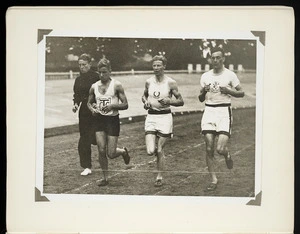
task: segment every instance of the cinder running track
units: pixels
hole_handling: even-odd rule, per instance
[[[77,151],[77,144],[79,136],[78,132],[44,138],[44,184],[43,193],[64,194],[107,194],[130,195],[187,196],[209,196],[248,197],[254,195],[255,167],[255,108],[233,109],[233,132],[229,145],[234,162],[234,167],[231,171],[227,169],[223,158],[216,154],[218,165],[219,182],[217,190],[213,192],[203,192],[209,180],[205,160],[205,147],[204,140],[200,133],[200,121],[202,116],[202,112],[185,115],[174,115],[174,137],[168,143],[165,149],[166,159],[166,166],[164,176],[164,185],[157,189],[154,185],[156,164],[153,157],[147,156],[144,141],[144,121],[140,121],[121,125],[121,131],[119,142],[120,147],[127,146],[132,158],[130,165],[126,166],[121,158],[109,160],[110,178],[110,184],[106,187],[98,187],[97,184],[102,176],[99,166],[96,146],[93,146],[93,173],[86,177],[80,176],[81,169],[79,165],[79,159]]]

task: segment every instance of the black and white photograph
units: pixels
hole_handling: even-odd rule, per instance
[[[84,35],[78,36],[58,35],[52,30],[40,30],[39,55],[44,62],[39,64],[40,73],[41,97],[44,115],[43,122],[44,136],[40,135],[43,146],[38,155],[37,185],[38,195],[36,200],[42,199],[51,200],[51,195],[62,198],[77,194],[92,195],[190,196],[195,197],[246,198],[242,201],[246,204],[260,195],[260,167],[261,157],[260,146],[256,141],[260,136],[261,109],[258,103],[262,101],[257,85],[262,79],[265,32],[236,32],[233,37],[230,33],[215,33],[214,37],[204,32],[201,37],[137,37],[94,36]]]
[[[134,6],[40,7],[13,7],[7,10],[6,18],[7,146],[7,201],[6,205],[7,233],[19,234],[30,233],[267,233],[293,233],[294,195],[294,24],[294,8],[279,6]]]

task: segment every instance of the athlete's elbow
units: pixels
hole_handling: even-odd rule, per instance
[[[176,100],[176,102],[174,102],[170,103],[170,105],[178,107],[179,106],[183,106],[184,105],[184,101],[181,99],[182,100],[178,100],[180,99]]]
[[[198,99],[200,102],[204,102],[205,98],[200,95],[199,94]]]

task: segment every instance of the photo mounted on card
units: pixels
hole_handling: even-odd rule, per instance
[[[199,32],[191,34],[149,33],[108,34],[59,31],[52,29],[39,29],[38,34],[38,114],[35,201],[79,200],[140,199],[189,199],[201,202],[215,202],[234,203],[246,205],[261,205],[262,119],[262,100],[264,61],[265,31],[213,32]]]

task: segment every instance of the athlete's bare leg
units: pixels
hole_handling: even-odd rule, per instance
[[[229,138],[227,135],[223,134],[219,134],[217,143],[217,147],[216,149],[218,153],[224,156],[227,156],[228,154],[228,149],[227,145]]]
[[[217,152],[225,157],[225,161],[228,169],[232,169],[233,167],[233,162],[229,153],[229,151],[227,145],[229,138],[230,137],[224,134],[220,134],[218,138],[217,145]]]
[[[107,147],[107,137],[105,132],[101,131],[102,132],[96,132],[96,139],[99,155],[99,160],[100,166],[102,170],[104,178],[104,180],[107,180],[108,172],[108,160],[106,154],[107,150],[106,145]]]
[[[215,135],[210,133],[207,133],[206,135],[205,133],[206,151],[206,160],[208,168],[208,170],[210,174],[212,181],[212,183],[217,184],[216,168],[216,164],[214,154],[214,147]]]
[[[145,140],[146,144],[147,154],[150,155],[150,156],[155,154],[156,152],[156,140],[157,136],[154,134],[146,134],[145,136]]]
[[[159,178],[161,181],[162,177],[162,173],[164,170],[165,158],[164,151],[164,147],[166,142],[168,138],[163,137],[159,137],[158,139],[157,148],[157,166],[158,174],[156,179],[158,180]]]
[[[107,156],[112,159],[115,158],[116,158],[124,154],[125,152],[125,150],[120,148],[117,148],[118,140],[118,136],[107,136]]]

